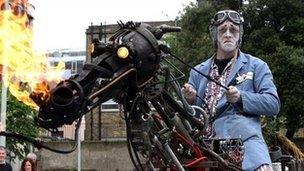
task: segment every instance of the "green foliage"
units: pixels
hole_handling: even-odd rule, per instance
[[[286,122],[286,118],[282,116],[275,118],[266,117],[262,118],[265,120],[262,122],[266,123],[266,125],[263,129],[263,134],[265,138],[265,141],[269,144],[270,148],[275,146],[279,145],[279,144],[276,137],[276,133],[280,128],[284,127],[284,125]]]
[[[182,27],[182,32],[170,37],[169,43],[174,53],[181,57],[184,61],[193,66],[203,61],[214,53],[214,47],[211,40],[208,27],[212,18],[216,11],[224,9],[232,9],[240,11],[244,18],[244,31],[242,51],[249,53],[266,61],[272,71],[281,101],[281,110],[278,118],[270,122],[279,122],[275,124],[269,124],[268,128],[274,131],[284,127],[290,129],[296,130],[304,126],[304,110],[303,106],[304,102],[304,47],[303,49],[304,41],[304,2],[301,0],[278,0],[274,1],[264,0],[251,0],[246,4],[241,4],[242,1],[208,1],[203,1],[199,4],[192,4],[185,8],[183,13],[176,20],[177,24]],[[184,73],[188,74],[190,69],[176,62],[175,63]]]
[[[282,45],[284,46],[279,46],[276,50],[276,52],[271,55],[266,55],[262,57],[269,63],[273,73],[275,79],[282,105],[280,115],[286,116],[287,120],[286,127],[292,130],[296,130],[304,126],[304,121],[303,123],[304,115],[304,111],[303,107],[304,99],[304,82],[303,78],[304,74],[304,61],[303,57],[304,53],[304,48],[297,48],[290,46]]]
[[[213,45],[210,38],[209,33],[209,28],[210,18],[213,14],[215,10],[213,8],[211,4],[207,3],[203,6],[199,6],[192,4],[184,9],[184,13],[177,20],[177,24],[182,28],[182,32],[174,35],[167,40],[171,47],[174,53],[184,61],[190,65],[194,66],[202,61],[213,53]],[[180,63],[173,61],[184,73],[189,74],[190,69]],[[201,17],[205,15],[207,17]]]
[[[20,102],[8,92],[7,108],[7,112],[6,117],[7,115],[6,124],[6,131],[18,133],[26,136],[34,138],[38,136],[39,130],[39,128],[34,124],[33,119],[37,112],[24,104]],[[16,157],[20,158],[24,158],[24,155],[29,152],[29,150],[27,142],[22,141],[10,138],[6,138],[6,146],[9,151],[10,151],[9,156],[11,159],[15,159]]]
[[[303,61],[304,51],[303,47],[304,29],[303,21],[304,13],[304,3],[300,0],[280,0],[274,1],[260,0],[251,1],[247,6],[244,6],[243,11],[245,22],[244,26],[245,28],[244,45],[243,47],[244,51],[248,52],[266,61],[269,65],[272,71],[281,101],[281,110],[278,118],[271,122],[281,122],[281,118],[286,118],[284,127],[292,130],[296,130],[304,126],[304,110],[303,106],[304,100],[304,84],[303,80],[304,72],[304,65]],[[274,132],[271,124],[267,127]],[[280,127],[275,127],[277,131]]]
[[[265,54],[271,54],[275,52],[276,51],[276,47],[282,44],[280,38],[275,33],[275,31],[269,28],[265,27],[263,27],[263,28],[255,30],[252,30],[251,34],[248,34],[247,38],[244,40],[246,41],[244,47],[248,53],[252,53],[258,56]]]

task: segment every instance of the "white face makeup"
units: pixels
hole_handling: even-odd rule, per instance
[[[240,36],[240,30],[238,25],[236,25],[228,20],[226,21],[217,27],[217,32],[218,32],[217,36],[217,40],[218,50],[222,51],[224,53],[229,53],[234,51],[237,50],[239,42]]]

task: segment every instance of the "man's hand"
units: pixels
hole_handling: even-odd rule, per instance
[[[228,102],[232,103],[241,102],[241,96],[239,90],[234,86],[230,86],[228,87],[229,89],[230,90],[226,91],[226,97]]]
[[[196,94],[197,94],[196,90],[191,86],[193,85],[191,85],[187,83],[185,84],[184,85],[182,89],[182,91],[188,102],[188,103],[192,104],[196,98]]]

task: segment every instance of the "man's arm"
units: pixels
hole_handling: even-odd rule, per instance
[[[262,62],[257,65],[255,69],[254,82],[254,87],[256,92],[251,92],[239,90],[240,94],[241,101],[243,108],[243,112],[246,113],[260,115],[268,115],[270,116],[278,114],[280,109],[280,102],[275,85],[274,86],[273,78],[272,74],[267,64],[263,62]]]

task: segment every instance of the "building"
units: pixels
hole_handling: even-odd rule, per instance
[[[102,104],[92,111],[85,115],[86,124],[85,135],[85,140],[93,140],[114,139],[126,139],[126,129],[125,122],[123,118],[123,114],[122,107],[116,103],[110,100],[110,101],[106,102]],[[119,24],[110,24],[108,25],[92,25],[87,28],[86,33],[86,44],[87,52],[92,41],[92,40],[97,39],[103,42],[107,42],[112,35],[119,29]],[[153,27],[165,24],[168,25],[175,26],[174,21],[152,21],[148,22],[142,22],[148,24]],[[87,62],[91,63],[92,59],[88,52],[87,58]]]
[[[47,54],[51,66],[57,66],[59,61],[61,61],[65,63],[65,69],[68,74],[69,72],[71,77],[72,76],[76,74],[81,72],[84,65],[86,61],[86,53],[84,50],[72,49],[62,49],[60,50],[56,50]]]
[[[89,52],[89,48],[91,43],[92,43],[92,40],[97,39],[103,42],[108,42],[109,38],[119,29],[119,25],[117,24],[110,24],[106,25],[100,24],[102,25],[93,25],[89,26],[86,30],[86,47],[87,52]],[[158,26],[164,24],[172,26],[176,25],[174,21],[142,21],[142,23],[145,23],[153,27]],[[87,53],[87,61],[90,62],[92,61],[92,57],[91,59],[90,53]]]

